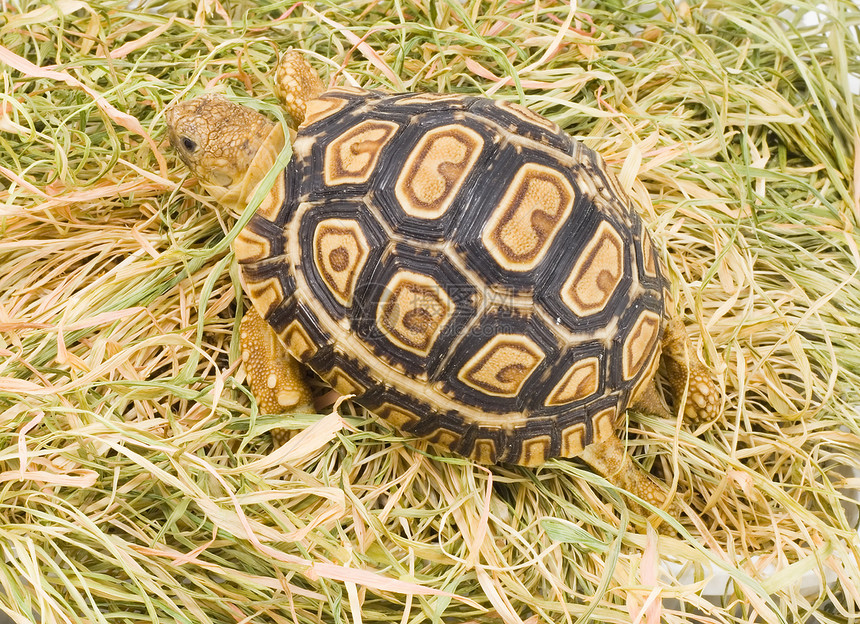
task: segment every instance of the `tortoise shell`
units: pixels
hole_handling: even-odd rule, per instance
[[[587,444],[608,438],[631,399],[654,376],[664,324],[663,276],[649,236],[622,189],[596,153],[567,136],[551,121],[517,104],[461,95],[388,94],[349,88],[330,89],[308,104],[307,116],[294,139],[292,160],[234,245],[247,294],[293,355],[331,384],[403,431],[426,438],[479,462],[536,465],[553,456],[577,456]]]

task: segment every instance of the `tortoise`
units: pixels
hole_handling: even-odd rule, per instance
[[[276,92],[298,128],[289,130],[293,157],[233,245],[244,291],[253,303],[240,324],[241,357],[255,398],[264,413],[312,412],[312,398],[298,363],[309,366],[322,379],[401,430],[479,462],[538,466],[550,458],[580,456],[600,473],[640,498],[658,505],[666,502],[666,492],[633,463],[616,433],[627,408],[667,415],[654,379],[662,354],[674,398],[687,397],[683,414],[698,421],[714,418],[720,399],[709,373],[692,350],[683,322],[669,313],[667,280],[651,238],[624,191],[598,154],[568,136],[552,121],[516,103],[452,93],[387,93],[350,87],[326,87],[302,55],[293,51],[283,54],[276,73]],[[282,127],[256,111],[208,93],[167,110],[169,142],[207,191],[224,206],[242,211],[285,143]]]

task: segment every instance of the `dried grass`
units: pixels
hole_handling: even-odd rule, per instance
[[[49,5],[7,1],[0,27],[0,263],[0,607],[17,622],[73,622],[643,622],[860,622],[860,540],[843,504],[860,489],[860,376],[860,281],[857,95],[859,11],[851,2],[803,3],[600,4],[575,7],[559,0],[384,0],[335,3],[101,2],[59,0]],[[242,308],[229,245],[236,221],[203,197],[165,145],[163,111],[168,104],[208,86],[277,115],[269,71],[278,48],[300,47],[336,82],[383,88],[484,93],[528,104],[604,155],[638,202],[669,267],[678,306],[726,394],[722,418],[695,431],[683,423],[631,415],[630,442],[638,462],[666,475],[691,506],[678,537],[657,536],[606,482],[572,461],[554,461],[537,470],[476,466],[400,436],[348,401],[326,416],[271,417],[257,413],[237,371],[235,333]],[[287,446],[273,452],[265,432],[277,425],[299,432]],[[719,605],[707,600],[717,569],[732,579]],[[676,581],[664,569],[673,558],[690,572]],[[828,579],[830,586],[801,586],[809,573]]]

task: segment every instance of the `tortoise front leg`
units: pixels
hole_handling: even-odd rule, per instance
[[[323,92],[325,88],[317,73],[300,53],[293,51],[288,51],[282,55],[276,70],[275,92],[280,101],[290,114],[297,127],[306,119],[308,102],[316,98]]]
[[[298,362],[288,352],[275,332],[267,322],[262,319],[252,306],[244,316],[240,324],[240,337],[241,356],[250,386],[261,412],[269,414],[288,413],[313,413],[312,396],[303,376]],[[288,436],[285,430],[277,429],[271,431],[275,445],[279,446],[287,440]]]

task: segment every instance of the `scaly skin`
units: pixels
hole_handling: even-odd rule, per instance
[[[269,119],[253,110],[233,103],[217,95],[207,94],[171,107],[166,114],[170,143],[187,166],[205,185],[229,188],[243,179],[252,161],[275,124]]]
[[[307,103],[321,94],[324,90],[324,86],[315,70],[310,66],[302,55],[294,51],[288,51],[282,55],[276,71],[275,93],[298,126],[305,120]]]
[[[665,361],[668,380],[673,392],[676,402],[680,402],[686,390],[687,398],[684,408],[684,416],[694,422],[707,422],[715,419],[719,415],[720,395],[707,368],[700,362],[691,344],[682,320],[675,317],[668,323],[663,341],[663,356]]]
[[[285,413],[313,413],[312,396],[303,376],[299,364],[287,351],[283,344],[267,322],[262,319],[254,308],[250,308],[244,316],[240,324],[240,341],[242,362],[253,393],[261,412],[270,414]],[[276,428],[272,433],[274,443],[279,446],[288,439],[286,432]]]
[[[707,422],[715,419],[719,415],[720,401],[720,394],[711,377],[709,370],[700,362],[690,341],[683,321],[677,317],[668,321],[662,342],[662,357],[666,366],[667,376],[676,405],[686,396],[683,414],[685,418],[695,423]],[[655,379],[644,385],[638,396],[632,399],[630,406],[633,410],[668,418],[675,416],[667,408],[656,386]]]
[[[617,436],[612,436],[606,440],[588,445],[581,456],[593,469],[615,485],[632,493],[654,506],[665,509],[670,515],[679,516],[681,511],[680,505],[675,501],[667,501],[667,493],[664,486],[658,484],[646,473],[634,463],[625,449],[624,444]],[[634,509],[644,514],[645,510],[638,504],[633,504]]]

